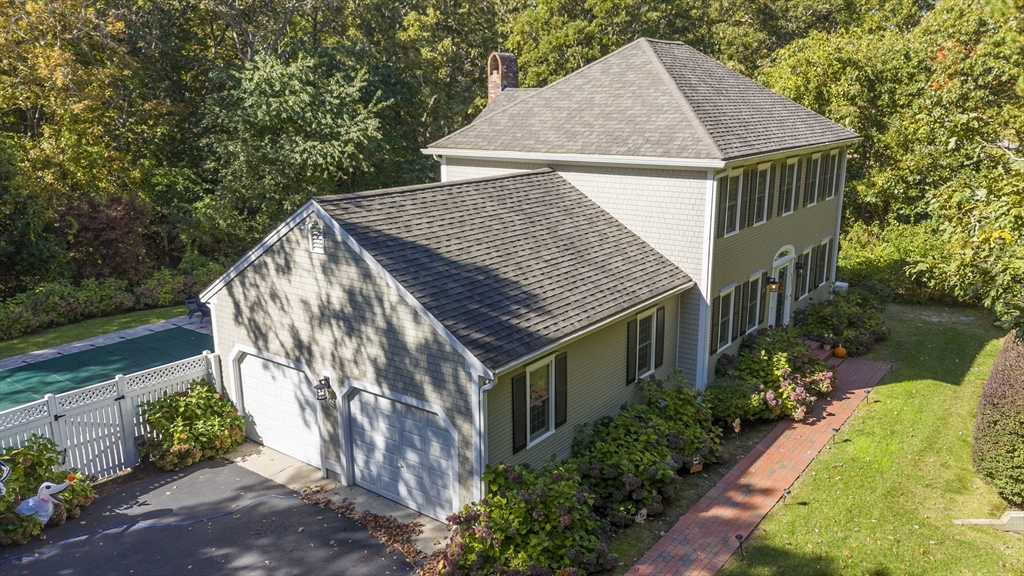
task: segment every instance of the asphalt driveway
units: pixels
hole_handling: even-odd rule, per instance
[[[167,575],[210,574],[280,575],[341,574],[357,576],[405,574],[414,572],[401,552],[386,553],[385,547],[358,525],[327,510],[300,501],[294,491],[225,460],[215,460],[172,473],[158,473],[98,498],[78,518],[44,532],[46,539],[0,550],[0,573],[31,575],[80,575],[113,574]]]

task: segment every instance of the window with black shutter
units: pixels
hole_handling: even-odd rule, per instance
[[[567,356],[565,352],[544,359],[530,365],[522,372],[512,377],[513,453],[518,452],[541,440],[567,421]]]
[[[627,384],[631,384],[653,374],[655,370],[664,363],[665,317],[665,307],[661,306],[644,312],[638,315],[636,319],[627,323]]]

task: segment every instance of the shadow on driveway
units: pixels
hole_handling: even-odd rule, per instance
[[[47,575],[140,574],[152,575],[223,574],[268,575],[299,575],[329,573],[363,576],[413,573],[412,567],[400,552],[387,553],[385,547],[358,525],[331,512],[300,501],[294,491],[224,460],[215,460],[177,472],[161,472],[97,498],[78,518],[44,532],[46,539],[0,550],[0,571],[4,574]]]

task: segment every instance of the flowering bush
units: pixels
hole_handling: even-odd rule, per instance
[[[833,345],[843,345],[850,355],[859,355],[868,352],[876,342],[888,338],[890,332],[883,322],[880,309],[870,301],[860,296],[839,292],[834,295],[833,299],[814,303],[795,313],[794,320],[799,327],[800,333],[809,339]]]
[[[820,395],[829,393],[834,388],[834,375],[825,363],[817,359],[796,331],[783,327],[773,328],[762,328],[745,339],[735,360],[735,368],[729,370],[729,374],[753,385],[749,414],[752,419],[762,418],[773,419],[785,416],[800,420],[804,418],[808,409]]]
[[[4,484],[7,493],[0,498],[0,546],[25,543],[41,532],[44,526],[38,519],[16,513],[16,509],[22,500],[35,496],[41,484],[47,482],[59,484],[67,480],[70,472],[76,475],[73,483],[58,495],[64,502],[55,506],[54,512],[47,525],[61,525],[69,518],[78,518],[82,507],[90,505],[95,497],[91,480],[74,469],[62,469],[60,465],[61,455],[56,442],[46,437],[34,435],[18,448],[8,448],[0,452],[0,458],[11,467],[11,475]]]
[[[442,561],[447,569],[443,572],[455,576],[475,575],[542,576],[571,576],[611,568],[616,562],[601,539],[601,523],[593,511],[594,498],[581,483],[580,478],[571,462],[550,464],[535,470],[521,465],[513,466],[504,464],[486,469],[483,479],[487,489],[487,496],[480,501],[465,505],[461,512],[448,516],[449,529],[452,533],[442,554]]]
[[[663,510],[663,498],[673,498],[681,483],[676,471],[696,457],[702,461],[716,462],[721,458],[721,430],[712,426],[709,413],[697,401],[697,393],[677,381],[668,384],[656,382],[645,385],[646,402],[627,406],[615,416],[605,417],[580,426],[573,441],[573,455],[578,461],[582,480],[596,495],[595,505],[614,525],[627,526],[642,508],[652,517]]]
[[[230,401],[217,392],[213,386],[201,380],[196,380],[191,383],[189,391],[166,395],[159,399],[141,405],[142,414],[149,425],[150,431],[140,449],[140,455],[150,457],[158,467],[167,470],[176,470],[204,459],[219,456],[231,450],[243,441],[244,421]]]
[[[720,376],[706,387],[702,395],[702,403],[711,414],[715,421],[730,424],[736,420],[747,421],[755,419],[754,386],[748,382],[739,378],[726,376]]]

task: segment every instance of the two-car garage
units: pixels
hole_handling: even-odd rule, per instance
[[[343,484],[353,483],[434,518],[442,519],[452,512],[457,495],[456,440],[453,428],[440,410],[412,399],[385,397],[383,390],[348,382],[340,392],[337,386],[342,459],[348,463],[340,467]],[[322,450],[319,420],[323,414],[315,397],[310,375],[297,364],[263,358],[255,354],[245,354],[235,358],[240,410],[246,420],[246,434],[250,439],[314,466],[321,467]]]

